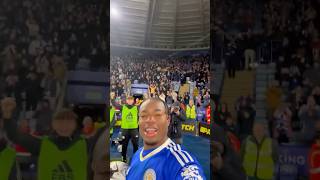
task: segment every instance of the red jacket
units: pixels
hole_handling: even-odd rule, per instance
[[[241,144],[239,139],[231,132],[227,132],[227,135],[232,147],[233,148],[235,152],[240,153]]]
[[[318,168],[320,168],[320,146],[314,143],[311,148],[311,150],[310,150],[308,159],[309,161],[309,169]],[[309,180],[320,180],[320,172],[318,173],[311,173],[309,172],[310,176],[309,174]]]

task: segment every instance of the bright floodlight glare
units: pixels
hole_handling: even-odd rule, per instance
[[[118,9],[115,7],[111,7],[111,16],[115,18],[118,18],[120,15]]]

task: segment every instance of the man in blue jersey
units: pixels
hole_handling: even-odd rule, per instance
[[[167,135],[168,131],[168,127],[170,123],[169,112],[167,105],[159,98],[150,98],[142,103],[140,107],[139,118],[139,132],[144,141],[144,146],[137,151],[132,158],[126,177],[127,180],[167,180],[171,179],[184,180],[202,180],[206,179],[202,168],[198,161],[190,154],[182,148],[179,144],[175,144]]]

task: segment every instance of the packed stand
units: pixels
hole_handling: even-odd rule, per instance
[[[66,76],[68,70],[83,70],[104,71],[106,68],[104,63],[106,60],[106,42],[104,41],[105,35],[101,32],[100,21],[101,10],[100,1],[83,1],[73,0],[67,1],[41,0],[13,1],[5,0],[0,2],[0,37],[1,41],[0,46],[0,79],[4,82],[0,86],[0,96],[2,100],[5,97],[14,97],[16,104],[15,116],[13,119],[17,121],[19,132],[38,137],[52,133],[51,123],[59,98],[64,91],[63,86]],[[84,120],[83,127],[83,133],[88,137],[92,137],[95,131],[89,116]],[[15,148],[17,152],[24,153],[29,153],[26,148],[17,144]],[[34,165],[28,166],[22,170],[33,171]],[[0,118],[3,119],[3,113]]]
[[[236,63],[238,69],[247,68],[247,62],[266,63],[273,62],[276,66],[275,81],[270,82],[266,93],[267,111],[267,122],[259,126],[260,119],[255,119],[250,128],[241,128],[237,131],[245,129],[251,129],[250,136],[244,139],[239,136],[242,145],[240,153],[242,168],[238,167],[238,171],[246,173],[249,178],[258,179],[270,179],[270,175],[274,174],[276,179],[308,178],[312,179],[320,179],[318,154],[320,147],[320,136],[319,81],[319,17],[320,3],[316,1],[281,1],[271,0],[257,2],[253,9],[248,7],[248,14],[255,9],[254,18],[250,20],[254,24],[250,26],[243,26],[234,22],[238,18],[231,18],[235,16],[241,17],[237,12],[233,14],[223,10],[237,8],[240,2],[232,1],[217,2],[217,21],[214,27],[217,43],[215,47],[224,49],[215,49],[216,57],[225,58],[228,69],[231,63]],[[231,166],[235,163],[229,163],[223,153],[220,157],[216,155],[214,160],[217,164],[215,175],[221,179],[226,179],[229,175],[224,167]],[[260,153],[272,153],[267,156],[260,156],[259,162],[255,168],[250,167],[249,160],[254,161],[256,157],[248,155],[257,152],[252,144],[257,142],[263,147],[265,143],[269,146],[261,149]],[[304,163],[294,163],[292,158],[303,157]],[[224,152],[219,145],[214,145],[218,152]],[[279,162],[288,166],[282,169],[277,166]],[[263,166],[269,166],[273,169],[264,168],[264,172],[260,171]],[[266,134],[262,135],[258,132],[266,130]],[[248,36],[250,40],[243,43]],[[224,131],[230,131],[228,126]],[[265,136],[263,141],[258,140]],[[225,142],[219,139],[220,143]],[[231,69],[235,65],[231,64]]]
[[[130,89],[132,84],[144,84],[148,85],[148,96],[156,96],[162,98],[169,106],[173,103],[175,98],[180,102],[183,109],[189,104],[189,100],[192,99],[198,110],[201,107],[207,108],[210,104],[209,75],[209,67],[208,56],[184,57],[172,57],[168,59],[158,57],[154,57],[122,56],[111,56],[111,92],[115,93],[116,98],[121,99],[123,103],[127,95],[131,95]],[[195,82],[191,91],[180,94],[179,89],[188,82]]]
[[[104,70],[103,63],[106,57],[104,50],[106,49],[100,29],[100,13],[101,9],[98,5],[98,1],[37,1],[30,0],[21,2],[4,0],[0,3],[0,27],[2,43],[1,44],[1,74],[0,78],[4,81],[0,89],[1,97],[10,96],[16,98],[18,108],[25,111],[37,111],[42,101],[49,101],[49,108],[54,109],[58,97],[63,90],[62,84],[66,77],[67,70],[73,69],[82,70]]]

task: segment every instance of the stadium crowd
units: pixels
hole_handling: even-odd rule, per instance
[[[15,114],[13,118],[18,124],[21,132],[35,136],[49,135],[52,131],[51,122],[54,116],[59,99],[65,90],[63,86],[66,76],[68,70],[105,71],[105,62],[107,58],[105,35],[101,30],[101,3],[99,0],[89,1],[69,0],[71,1],[53,0],[39,0],[13,1],[5,0],[0,2],[0,78],[3,82],[0,86],[0,98],[11,97],[15,98],[16,106]],[[79,128],[84,128],[79,131],[87,137],[92,137],[97,131],[94,127],[93,121],[91,117],[85,117]],[[21,152],[26,152],[29,147],[22,147],[16,144],[16,151]],[[35,162],[33,162],[21,170],[31,172]],[[5,118],[1,114],[1,121]]]
[[[307,148],[306,164],[308,165],[307,175],[300,169],[294,170],[289,178],[303,178],[316,179],[320,178],[317,168],[319,168],[318,160],[320,127],[319,119],[320,115],[319,102],[319,28],[319,11],[320,5],[319,1],[301,1],[297,0],[289,1],[278,1],[274,0],[266,1],[251,1],[239,2],[230,0],[217,2],[216,20],[214,27],[216,44],[214,52],[218,62],[222,59],[226,60],[228,69],[230,54],[221,54],[221,48],[227,51],[231,50],[237,53],[231,61],[235,61],[238,69],[247,68],[247,61],[259,63],[275,63],[276,67],[275,80],[271,82],[266,92],[267,112],[267,120],[263,123],[254,116],[245,121],[250,126],[241,126],[239,120],[243,117],[238,111],[236,126],[230,128],[232,116],[228,115],[226,105],[215,109],[215,121],[216,129],[222,129],[213,132],[218,134],[213,147],[216,152],[213,156],[214,177],[218,179],[227,179],[247,176],[252,179],[271,179],[269,175],[275,173],[279,159],[279,146],[286,145],[300,145]],[[264,156],[257,157],[246,155],[251,152],[248,146],[254,149],[252,143],[261,146],[270,143],[266,151],[262,149],[258,152],[263,153],[268,152],[268,158]],[[261,158],[255,167],[250,167],[247,161],[253,158]],[[234,136],[223,139],[221,134],[232,132]],[[239,131],[247,131],[248,138],[243,137]],[[238,158],[233,158],[232,149],[239,154]],[[267,131],[263,136],[259,131]],[[265,172],[260,172],[263,166]],[[275,176],[276,180],[282,177]],[[249,112],[246,117],[251,117]],[[265,138],[261,141],[261,136]],[[291,152],[290,148],[286,151]]]
[[[1,57],[1,72],[0,77],[5,83],[1,83],[0,92],[1,97],[10,96],[16,98],[18,108],[27,111],[35,111],[42,101],[49,101],[50,108],[55,109],[57,99],[63,90],[62,84],[66,77],[67,70],[104,70],[103,63],[106,57],[105,46],[99,26],[100,22],[99,18],[101,9],[98,5],[98,1],[38,1],[30,0],[21,2],[4,0],[0,4],[0,15]]]
[[[189,100],[192,99],[197,108],[202,107],[206,108],[209,104],[210,100],[209,78],[209,67],[208,56],[182,57],[172,57],[168,59],[160,57],[141,57],[129,55],[127,56],[111,56],[111,92],[115,93],[115,98],[120,98],[124,104],[125,97],[131,95],[130,90],[131,84],[145,84],[149,86],[149,96],[156,96],[162,98],[169,106],[174,103],[174,99],[177,99],[181,103],[183,110],[189,104]],[[187,92],[180,94],[178,89],[184,85],[188,81],[195,82],[193,88],[188,89]]]

